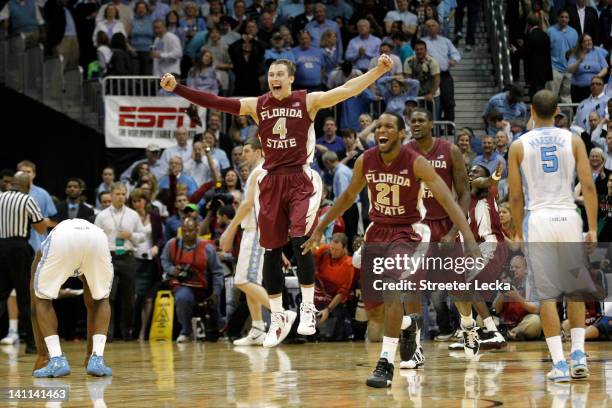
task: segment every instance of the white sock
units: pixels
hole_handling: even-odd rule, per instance
[[[489,332],[493,332],[497,331],[497,328],[493,320],[492,316],[490,316],[483,320],[483,324],[484,323],[486,328]]]
[[[574,352],[576,350],[580,350],[584,351],[585,333],[585,328],[572,328],[570,329],[571,339],[571,352]]]
[[[10,319],[9,322],[9,332],[17,333],[18,331],[18,319]]]
[[[49,354],[50,357],[57,357],[62,355],[59,336],[57,335],[53,335],[44,338]]]
[[[401,330],[407,329],[411,325],[412,321],[410,316],[405,315],[403,318],[401,328]]]
[[[546,340],[554,365],[559,362],[565,360],[563,352],[562,341],[560,336],[547,337]]]
[[[91,337],[93,341],[92,354],[96,354],[98,356],[103,356],[105,345],[105,344],[107,337],[106,335],[99,334],[95,334]]]
[[[421,338],[420,340],[421,334],[421,330],[419,327],[416,331],[416,342],[417,348],[420,347],[421,347]]]
[[[272,313],[283,312],[284,310],[282,302],[282,295],[279,296],[275,298],[269,298],[270,305],[270,309]]]
[[[310,303],[310,304],[314,303],[314,286],[310,287],[307,287],[301,286],[302,302],[305,303]]]
[[[263,321],[262,320],[258,320],[256,321],[252,321],[252,327],[258,329],[262,331],[265,331],[265,326]]]
[[[474,320],[471,314],[467,316],[461,315],[461,324],[462,328],[467,329],[469,329],[473,328],[474,324]]]
[[[396,352],[398,346],[399,338],[394,338],[383,336],[382,348],[380,358],[386,358],[389,363],[394,364]]]

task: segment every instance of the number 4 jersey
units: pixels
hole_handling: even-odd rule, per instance
[[[418,222],[423,218],[425,211],[422,201],[423,191],[421,187],[421,183],[414,174],[414,162],[420,155],[404,145],[395,160],[388,165],[384,164],[377,146],[366,151],[363,156],[363,174],[366,179],[371,207],[369,213],[370,220],[376,224],[412,224]]]
[[[312,162],[315,149],[315,135],[313,123],[308,113],[306,101],[307,91],[293,91],[286,99],[278,100],[269,92],[259,97],[257,101],[257,114],[259,121],[259,133],[265,158],[263,166],[264,170],[272,170],[284,167],[293,167],[306,165]]]
[[[569,130],[551,127],[533,129],[519,138],[523,147],[523,158],[520,167],[522,178],[526,210],[549,209],[576,209],[573,194],[573,189],[575,177],[575,160],[572,148],[572,134]]]

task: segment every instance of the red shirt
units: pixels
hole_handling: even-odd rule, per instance
[[[346,301],[352,288],[354,269],[352,265],[352,257],[345,255],[339,259],[332,259],[331,253],[329,248],[330,244],[324,244],[316,250],[315,255],[316,267],[316,277],[324,286],[324,291],[332,297],[339,293],[343,295],[342,303]]]

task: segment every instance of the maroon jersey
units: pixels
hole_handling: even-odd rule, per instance
[[[371,206],[369,213],[369,217],[372,222],[378,224],[412,224],[421,220],[424,209],[421,198],[422,194],[421,185],[414,173],[413,168],[414,162],[419,156],[405,146],[402,146],[400,153],[391,164],[385,165],[380,156],[378,147],[371,148],[363,154],[363,173],[367,181],[368,193]]]
[[[273,98],[271,91],[257,98],[257,116],[259,120],[259,127],[258,132],[261,140],[264,156],[263,168],[267,170],[273,170],[278,168],[302,166],[311,162],[314,154],[315,146],[315,136],[313,123],[307,110],[306,98],[307,92],[302,90],[292,92],[287,98],[280,100]]]
[[[411,150],[426,158],[438,174],[447,185],[452,192],[453,184],[451,150],[452,143],[439,138],[435,138],[433,148],[428,154],[424,154],[418,147],[416,139],[407,144]],[[437,201],[428,187],[424,186],[424,195],[423,202],[427,211],[425,217],[426,220],[435,220],[449,218],[443,207]]]
[[[468,215],[468,219],[471,230],[478,244],[486,241],[494,243],[493,238],[498,242],[504,242],[504,237],[498,212],[497,205],[495,201],[494,195],[489,192],[486,198],[479,199],[472,194]]]

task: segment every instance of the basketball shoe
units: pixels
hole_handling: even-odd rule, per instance
[[[3,338],[0,340],[0,344],[5,345],[12,345],[18,343],[19,343],[19,336],[17,332],[10,330],[9,330],[8,334]]]
[[[70,367],[66,358],[63,354],[59,356],[50,358],[49,362],[45,367],[38,369],[33,372],[33,376],[37,378],[53,378],[65,376],[71,373]]]
[[[417,314],[411,314],[410,317],[412,321],[409,327],[401,331],[400,338],[400,343],[399,347],[401,360],[400,365],[400,369],[408,368],[409,369],[415,369],[424,366],[424,356],[422,347],[417,345],[417,332],[422,326],[422,318]]]
[[[480,347],[479,342],[479,338],[476,325],[474,321],[471,328],[466,328],[462,326],[464,340],[463,345],[465,356],[469,359],[473,359],[478,355]]]
[[[589,374],[589,370],[587,364],[587,360],[584,351],[580,350],[574,350],[570,355],[570,360],[569,364],[571,377],[573,379],[579,379],[588,378]]]
[[[479,341],[481,349],[485,350],[492,349],[499,349],[507,345],[506,341],[499,331],[491,332],[486,332],[479,330]]]
[[[316,334],[316,318],[317,310],[314,304],[310,303],[306,303],[302,302],[300,306],[300,322],[297,329],[298,334],[307,336]]]
[[[88,363],[86,371],[88,374],[99,377],[108,376],[112,376],[112,369],[105,365],[104,356],[99,356],[94,353],[91,356]]]
[[[367,379],[366,384],[371,387],[378,388],[383,388],[390,387],[392,383],[394,366],[385,358],[380,358],[371,376]]]
[[[233,342],[233,345],[238,346],[262,345],[264,341],[266,334],[265,332],[255,327],[252,327],[246,336],[242,338],[238,339]]]
[[[288,310],[281,312],[276,312],[271,314],[271,325],[263,341],[263,347],[274,347],[281,343],[288,335],[297,316],[295,312]]]
[[[547,379],[554,382],[570,382],[570,375],[568,366],[567,361],[563,360],[553,365],[553,367],[551,371],[547,373]]]

